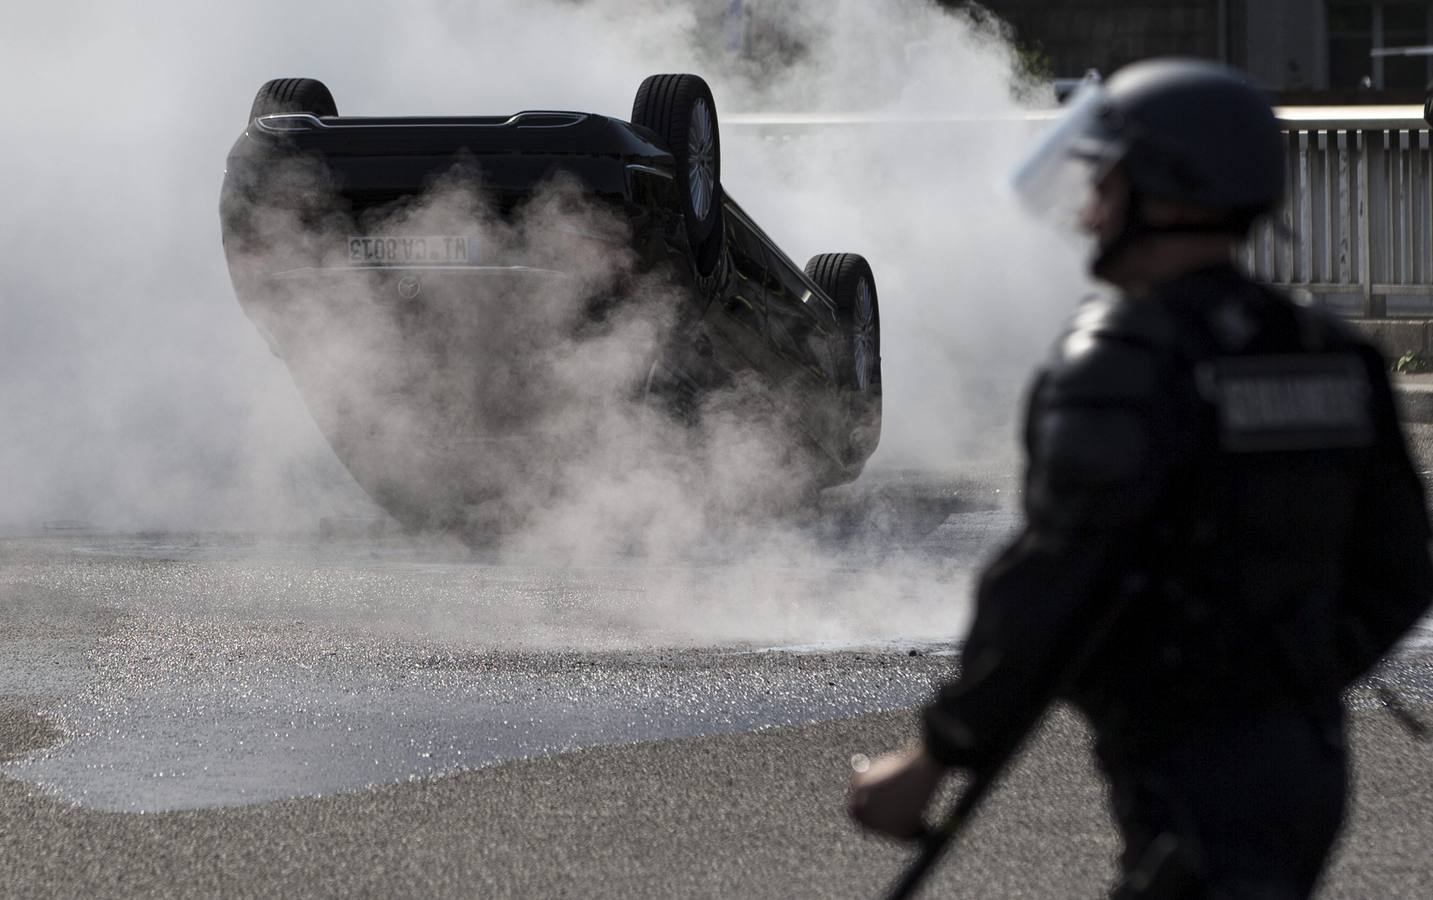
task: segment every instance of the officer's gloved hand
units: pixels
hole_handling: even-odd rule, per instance
[[[877,757],[866,766],[858,766],[851,779],[848,791],[848,810],[853,819],[863,827],[877,833],[904,840],[917,840],[924,834],[924,811],[949,770],[934,759],[920,745],[906,750]]]

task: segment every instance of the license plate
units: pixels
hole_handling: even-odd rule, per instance
[[[347,240],[348,261],[352,265],[366,266],[383,265],[447,264],[452,265],[476,264],[478,260],[478,245],[475,237],[447,235],[427,236],[350,236]]]

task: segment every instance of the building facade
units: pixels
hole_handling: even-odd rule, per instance
[[[1182,55],[1222,60],[1246,70],[1257,81],[1289,102],[1420,102],[1433,72],[1433,0],[1066,0],[982,0],[978,5],[950,0],[949,7],[984,7],[1009,23],[1019,44],[1046,63],[1057,77],[1078,77],[1091,67],[1107,74],[1128,62],[1149,56]]]

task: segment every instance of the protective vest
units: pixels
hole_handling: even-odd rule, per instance
[[[1008,749],[1009,739],[1059,693],[1087,712],[1102,742],[1152,747],[1208,720],[1275,710],[1337,711],[1341,690],[1373,665],[1426,610],[1433,590],[1423,492],[1408,459],[1382,359],[1339,323],[1251,282],[1231,267],[1220,266],[1179,278],[1143,296],[1094,301],[1083,306],[1034,383],[1026,423],[1026,527],[982,574],[960,677],[943,687],[925,717],[927,748],[946,763],[976,766]],[[1081,660],[1078,677],[1068,681],[1071,660]]]
[[[1342,689],[1373,665],[1425,611],[1433,588],[1428,561],[1428,527],[1422,489],[1408,460],[1381,356],[1341,324],[1221,267],[1167,284],[1147,297],[1129,299],[1085,320],[1082,333],[1094,345],[1127,340],[1142,346],[1153,374],[1146,439],[1152,458],[1145,486],[1152,493],[1126,567],[1107,589],[1143,593],[1072,694],[1107,731],[1118,729],[1120,741],[1156,743],[1177,727],[1270,709],[1300,709],[1315,715],[1335,713]],[[1031,416],[1061,415],[1037,403]],[[1058,498],[1031,497],[1031,506],[1042,507]]]

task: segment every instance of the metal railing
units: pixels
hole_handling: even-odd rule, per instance
[[[1285,136],[1286,199],[1279,216],[1257,229],[1245,252],[1246,263],[1255,277],[1284,287],[1342,312],[1369,317],[1433,314],[1433,155],[1428,128],[1418,107],[1347,107],[1343,108],[1286,108],[1279,110]]]
[[[1346,107],[1284,107],[1276,110],[1285,134],[1286,200],[1279,213],[1257,228],[1243,255],[1254,277],[1284,287],[1292,293],[1343,314],[1368,317],[1433,316],[1433,158],[1428,127],[1418,106],[1354,106]],[[1042,110],[1008,116],[825,114],[753,114],[729,116],[724,123],[751,137],[779,140],[815,138],[827,129],[853,127],[921,129],[924,136],[944,132],[953,145],[970,139],[975,130],[1001,124],[1029,125],[1054,118],[1058,110]]]

